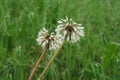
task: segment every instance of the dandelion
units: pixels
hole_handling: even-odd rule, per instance
[[[56,35],[53,33],[49,34],[48,30],[47,30],[44,28],[39,32],[38,37],[36,40],[38,43],[39,46],[40,44],[43,48],[48,47],[50,51],[51,50],[54,50],[58,49],[60,45],[62,42],[62,36],[58,34]]]
[[[72,43],[76,42],[81,38],[79,37],[84,37],[84,30],[83,32],[84,28],[84,26],[83,28],[81,24],[78,24],[71,19],[68,19],[66,16],[66,19],[64,19],[58,20],[58,25],[56,31],[55,29],[56,33],[63,35],[67,40],[67,41],[71,41]]]
[[[39,30],[38,37],[36,40],[38,44],[39,45],[40,45],[44,48],[46,47],[44,46],[48,43],[49,37],[48,29],[47,31],[44,27],[40,32]]]
[[[62,42],[63,38],[61,35],[57,34],[55,35],[52,33],[50,37],[50,39],[49,50],[57,50],[60,46]]]
[[[33,73],[32,71],[31,75],[28,80],[31,80],[35,71],[36,71],[36,69],[41,61],[43,57],[46,52],[47,49],[52,50],[56,50],[54,54],[46,66],[43,71],[38,78],[38,80],[41,80],[47,70],[52,63],[55,58],[58,54],[62,48],[64,44],[66,41],[66,40],[71,42],[74,43],[78,41],[79,41],[80,37],[84,37],[84,26],[83,28],[81,24],[78,24],[71,19],[68,19],[66,16],[66,19],[62,19],[58,21],[58,25],[56,30],[54,31],[56,31],[56,35],[53,33],[49,34],[48,30],[47,30],[44,28],[39,32],[38,37],[36,40],[38,43],[38,45],[41,45],[44,49],[44,50],[41,56],[36,64],[36,66],[34,68]]]
[[[29,77],[28,80],[32,80],[33,76],[35,72],[42,60],[44,56],[48,49],[50,50],[54,50],[58,49],[61,45],[62,41],[62,39],[61,35],[57,34],[59,35],[55,35],[54,33],[49,34],[48,29],[47,31],[44,27],[38,34],[38,38],[36,40],[39,46],[40,44],[44,49],[36,64]]]
[[[82,25],[80,24],[75,23],[72,19],[68,20],[67,16],[66,19],[62,19],[58,21],[59,26],[58,24],[56,31],[55,29],[57,35],[61,35],[62,37],[61,36],[62,40],[62,44],[61,45],[54,54],[46,66],[43,71],[39,76],[38,80],[41,80],[43,76],[49,67],[52,63],[55,58],[62,48],[66,40],[64,39],[67,39],[67,41],[71,41],[73,43],[78,41],[80,37],[84,37],[84,30],[83,32],[84,28],[85,27],[80,26]]]

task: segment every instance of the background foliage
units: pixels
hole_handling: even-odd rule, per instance
[[[56,58],[44,77],[43,80],[119,80],[120,78],[120,10],[120,1],[118,0],[0,0],[0,80],[27,80],[27,79],[29,75],[40,55],[42,51],[42,48],[37,45],[36,40],[38,32],[42,27],[45,27],[51,31],[52,31],[56,28],[57,22],[60,18],[65,18],[66,15],[70,18],[71,18],[77,22],[77,23],[81,23],[85,28],[85,38],[82,38],[79,42],[74,44],[66,43],[60,53]],[[42,63],[36,73],[33,80],[37,80],[37,78],[53,54],[53,52],[49,51],[48,52]]]

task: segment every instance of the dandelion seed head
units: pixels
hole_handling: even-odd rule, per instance
[[[66,39],[67,41],[71,41],[73,43],[78,41],[79,39],[80,41],[80,37],[84,37],[84,26],[83,28],[81,24],[78,24],[71,19],[68,19],[66,16],[66,19],[64,19],[58,20],[58,25],[55,31],[56,31],[56,33],[60,34],[65,37],[67,35]]]
[[[44,48],[47,46],[49,49],[50,50],[54,50],[58,49],[62,42],[61,38],[62,40],[61,35],[56,35],[53,33],[49,34],[48,29],[47,31],[44,27],[38,34],[38,38],[35,40],[39,43],[37,44],[40,45]]]

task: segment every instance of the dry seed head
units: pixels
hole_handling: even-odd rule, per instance
[[[62,40],[61,36],[60,35],[56,35],[53,33],[49,34],[48,30],[47,30],[44,28],[39,32],[38,37],[36,40],[38,43],[39,46],[40,44],[43,48],[47,47],[51,50],[55,50],[58,49],[61,44]]]
[[[65,37],[66,36],[67,41],[71,41],[72,43],[76,42],[81,38],[79,37],[84,37],[84,30],[83,32],[84,29],[85,28],[80,25],[82,24],[78,24],[71,19],[68,19],[66,16],[66,19],[62,19],[58,21],[58,25],[55,31],[56,31],[56,33],[60,34]]]

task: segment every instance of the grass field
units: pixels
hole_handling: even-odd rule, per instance
[[[44,27],[51,31],[54,31],[57,25],[57,21],[61,18],[65,18],[67,15],[70,19],[71,17],[75,22],[80,23],[84,26],[85,30],[85,37],[83,38],[78,42],[74,44],[68,43],[65,44],[60,52],[57,56],[47,72],[45,74],[43,80],[120,80],[120,0],[0,0],[0,80],[27,80],[31,72],[43,49],[39,46],[37,44],[36,40],[39,30]],[[37,80],[37,79],[39,75],[43,70],[46,65],[50,59],[52,57],[53,53],[52,51],[48,51],[42,63],[35,74],[33,78],[35,78],[32,80]]]

